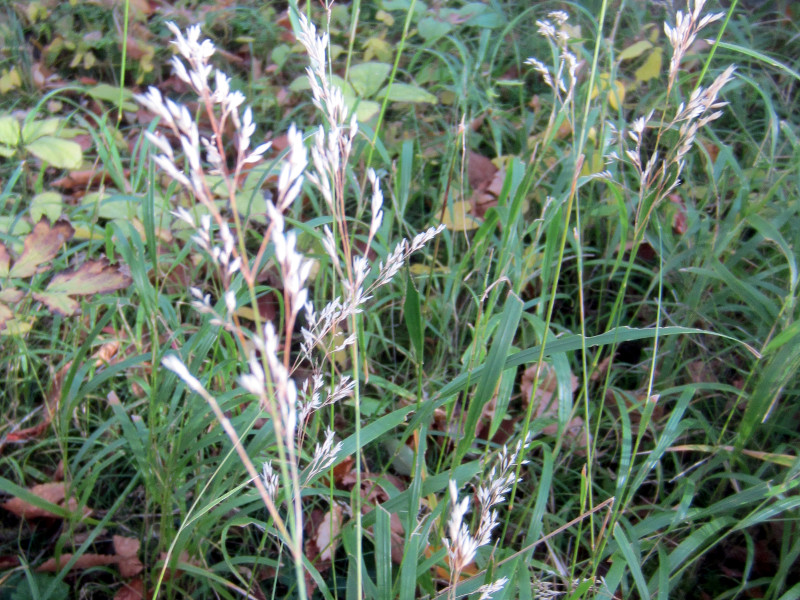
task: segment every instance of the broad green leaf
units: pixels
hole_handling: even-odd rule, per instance
[[[637,81],[644,82],[657,78],[661,73],[663,55],[663,51],[660,47],[654,49],[649,55],[643,64],[635,71],[634,75]]]
[[[366,62],[353,66],[350,72],[350,82],[355,92],[364,98],[368,98],[375,94],[381,87],[391,71],[391,65],[386,63],[378,62]]]
[[[63,199],[60,193],[53,191],[47,191],[36,195],[32,200],[30,209],[31,213],[31,219],[36,222],[40,221],[45,216],[50,222],[54,222],[58,220],[62,212]]]
[[[9,115],[0,116],[0,143],[13,148],[19,144],[20,138],[20,128],[19,123],[16,119]]]
[[[632,44],[619,53],[617,58],[620,62],[623,61],[639,57],[645,52],[653,47],[653,44],[647,40],[642,40]]]
[[[390,101],[399,102],[424,103],[437,104],[438,100],[434,95],[420,87],[414,85],[402,83],[393,83],[388,92],[388,97]],[[383,88],[377,95],[378,99],[383,99],[387,92],[387,88]]]
[[[112,86],[105,83],[101,83],[87,89],[86,93],[93,98],[110,103],[115,106],[120,102],[120,88],[116,86]],[[139,109],[137,105],[133,100],[133,92],[126,88],[122,88],[122,109],[129,112],[135,112]]]
[[[57,118],[50,118],[42,120],[36,120],[25,123],[22,130],[22,139],[25,143],[29,143],[43,136],[55,135],[61,124],[61,119]]]
[[[51,165],[57,168],[70,169],[76,169],[80,167],[83,159],[81,146],[75,142],[48,135],[41,137],[30,143],[26,144],[25,148],[32,154]]]
[[[367,122],[380,112],[380,104],[370,100],[362,100],[357,105],[355,109],[357,119],[361,122]]]
[[[279,44],[273,48],[270,54],[270,58],[274,64],[280,68],[285,64],[288,57],[291,53],[291,48],[286,44]]]
[[[67,221],[58,221],[52,226],[44,219],[37,223],[32,232],[26,237],[22,254],[10,269],[9,275],[13,278],[26,278],[35,274],[40,266],[52,260],[56,255],[64,243],[70,239],[75,232]]]
[[[412,4],[411,0],[384,0],[381,5],[384,10],[389,11],[396,10],[407,11],[411,8]],[[417,1],[414,5],[414,13],[418,15],[424,14],[429,9],[426,3],[422,1]]]
[[[452,206],[445,209],[442,222],[448,229],[455,231],[467,231],[477,229],[480,225],[480,220],[469,213],[473,204],[469,201],[457,201],[452,203]]]
[[[418,28],[418,33],[425,41],[429,43],[447,34],[452,30],[453,26],[449,23],[440,20],[434,17],[425,17],[419,21]]]
[[[16,149],[5,145],[0,144],[0,155],[4,158],[11,158],[16,153]]]
[[[57,274],[52,280],[43,293],[35,293],[34,297],[48,306],[52,311],[66,316],[76,314],[79,309],[79,303],[71,296],[83,296],[114,291],[130,285],[133,281],[129,276],[121,273],[117,267],[109,264],[107,259],[85,262],[76,271]]]

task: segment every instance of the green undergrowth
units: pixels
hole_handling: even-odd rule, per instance
[[[360,120],[344,188],[353,249],[376,263],[386,260],[397,242],[441,223],[447,224],[345,328],[357,343],[329,356],[325,378],[355,377],[359,392],[303,421],[298,462],[306,466],[329,426],[343,445],[333,465],[302,488],[303,574],[297,576],[291,545],[251,481],[234,444],[205,400],[160,362],[176,354],[215,399],[257,469],[283,451],[274,418],[241,388],[252,346],[191,306],[195,286],[222,312],[230,284],[191,239],[197,232],[170,211],[200,206],[150,160],[156,151],[142,133],[158,128],[132,98],[150,84],[189,107],[205,136],[208,121],[187,87],[171,75],[168,21],[199,25],[218,48],[214,60],[254,109],[254,145],[273,138],[275,147],[243,177],[234,195],[215,179],[214,200],[234,227],[228,197],[236,197],[238,242],[254,258],[267,231],[266,206],[288,152],[280,136],[295,122],[311,147],[319,121],[304,74],[308,61],[285,7],[254,2],[147,4],[25,2],[1,6],[0,97],[0,287],[0,365],[2,369],[0,447],[0,598],[124,598],[123,589],[158,598],[477,598],[478,587],[507,578],[492,598],[800,598],[798,411],[800,352],[797,251],[800,244],[800,127],[793,96],[800,79],[794,5],[710,1],[702,13],[724,11],[687,52],[673,86],[668,81],[670,49],[662,23],[675,24],[675,10],[655,2],[427,3],[416,0],[310,8],[310,21],[331,35],[330,72]],[[471,565],[456,574],[443,543],[454,506],[450,480],[470,502],[469,531],[477,526],[476,494],[501,449],[529,438],[514,484],[496,508],[499,522]],[[674,189],[670,177],[646,187],[625,153],[635,120],[653,111],[641,140],[642,156],[674,154],[682,133],[665,125],[698,86],[707,87],[732,63],[737,71],[719,94],[721,116],[696,132]],[[308,184],[285,217],[300,250],[314,261],[308,292],[318,310],[343,289],[323,242],[322,225],[338,226],[319,193]],[[251,299],[239,281],[237,320],[286,326],[284,286],[272,244],[265,244],[264,270]],[[59,310],[45,296],[55,277],[95,264],[115,270],[118,285],[69,291],[81,311]],[[555,93],[526,59],[534,56],[555,73],[565,50],[577,56],[574,97]],[[18,270],[40,220],[72,230],[29,269]],[[370,203],[367,166],[379,172],[384,192],[383,221],[369,248]],[[566,10],[566,47],[541,35],[535,22]],[[300,322],[281,353],[299,356]],[[277,507],[290,525],[291,493]],[[310,367],[301,362],[293,375],[300,386]],[[131,559],[119,539],[138,541]]]

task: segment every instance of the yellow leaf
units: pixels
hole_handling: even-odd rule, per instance
[[[19,73],[15,66],[9,71],[4,69],[0,78],[0,94],[4,94],[14,89],[21,87],[22,83]]]
[[[618,110],[624,101],[626,89],[623,82],[615,79],[610,85],[610,75],[606,73],[599,75],[598,82],[592,90],[591,99],[595,98],[599,95],[600,91],[608,91],[608,100],[610,107],[614,110]]]
[[[394,20],[393,16],[389,13],[383,10],[378,10],[376,14],[376,19],[382,22],[386,25],[390,27],[394,24]]]
[[[581,170],[581,176],[586,176],[595,174],[603,171],[605,167],[604,157],[603,157],[601,152],[595,150],[584,163]]]
[[[659,76],[662,68],[663,52],[662,48],[658,47],[653,50],[642,65],[635,71],[634,75],[637,81],[642,82],[646,82]]]
[[[449,207],[445,208],[442,223],[449,229],[455,231],[467,231],[479,228],[480,223],[477,218],[472,215],[468,212],[471,207],[471,202],[467,201],[456,201]]]
[[[423,263],[415,263],[409,266],[409,271],[414,275],[428,275],[431,271],[430,265]],[[448,273],[450,268],[442,266],[437,266],[433,268],[433,273]]]
[[[646,40],[642,40],[629,46],[619,53],[618,58],[619,62],[639,57],[645,52],[653,47],[652,43]]]

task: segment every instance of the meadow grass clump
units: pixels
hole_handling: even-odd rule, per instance
[[[796,252],[800,227],[798,118],[755,65],[767,65],[792,82],[800,76],[765,53],[784,47],[731,8],[726,14],[699,0],[668,13],[655,3],[633,3],[616,13],[607,1],[564,4],[465,3],[429,9],[414,1],[288,10],[270,21],[266,36],[252,28],[274,9],[243,0],[234,7],[216,6],[214,28],[178,27],[161,7],[149,24],[173,36],[169,64],[148,89],[120,90],[117,130],[94,103],[65,101],[76,113],[48,121],[38,113],[59,110],[54,92],[27,115],[0,116],[0,124],[59,128],[72,119],[90,132],[103,171],[65,202],[58,230],[75,229],[74,244],[50,257],[62,271],[99,252],[117,261],[130,292],[87,299],[74,320],[38,312],[28,334],[1,331],[11,426],[0,431],[2,503],[0,540],[0,597],[434,599],[743,597],[794,598],[800,585],[797,487],[796,370],[800,365]],[[0,318],[11,289],[46,285],[44,268],[22,283],[7,272],[24,241],[14,229],[42,211],[40,187],[65,185],[47,164],[30,163],[9,171],[1,200],[14,217],[0,225],[11,259],[0,253]],[[124,102],[122,92],[156,118],[142,131],[142,116]],[[60,144],[76,133],[65,127],[49,134]],[[34,210],[17,211],[32,190]],[[752,49],[728,41],[752,35]],[[8,156],[29,156],[19,140]]]

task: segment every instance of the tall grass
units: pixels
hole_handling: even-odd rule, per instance
[[[289,10],[292,32],[303,50],[311,105],[292,114],[311,123],[288,125],[281,150],[260,142],[262,125],[233,78],[213,66],[217,49],[198,26],[167,25],[174,38],[171,69],[192,94],[178,103],[153,87],[135,99],[157,117],[144,133],[136,166],[127,175],[105,119],[85,118],[121,197],[142,198],[141,226],[118,218],[103,225],[105,251],[128,265],[133,283],[129,296],[86,304],[88,333],[60,342],[55,332],[13,338],[16,350],[4,352],[11,419],[19,422],[22,390],[38,357],[68,356],[54,437],[3,457],[3,490],[57,511],[64,519],[55,554],[73,553],[52,577],[35,574],[32,555],[9,578],[17,592],[42,599],[66,594],[64,583],[85,595],[108,596],[121,585],[115,573],[70,570],[113,530],[141,538],[145,597],[452,598],[663,598],[685,596],[795,598],[798,581],[796,409],[787,401],[797,389],[797,190],[786,183],[799,172],[796,120],[765,102],[763,132],[742,117],[759,96],[743,61],[765,58],[723,39],[742,32],[734,2],[728,13],[707,12],[704,0],[693,0],[662,26],[668,57],[662,78],[640,83],[637,100],[617,98],[623,67],[617,57],[634,19],[648,19],[644,8],[616,14],[605,0],[594,15],[581,6],[527,9],[494,39],[488,26],[435,38],[428,48],[414,46],[414,28],[430,27],[411,2],[397,27],[400,39],[388,81],[432,72],[454,101],[431,120],[422,111],[396,112],[385,95],[377,120],[360,124],[334,76],[356,61],[357,35],[372,14],[358,3],[344,21],[331,4],[324,12]],[[506,155],[495,199],[474,230],[438,224],[467,199],[464,158],[476,147]],[[70,498],[102,510],[89,518],[38,499],[28,489],[61,460]],[[127,355],[105,367],[86,360],[110,328],[129,343]],[[393,118],[422,135],[389,146]],[[345,58],[330,56],[338,17],[347,46]],[[492,80],[518,68],[507,94]],[[315,15],[327,24],[323,34],[311,22]],[[529,18],[537,35],[521,36]]]

